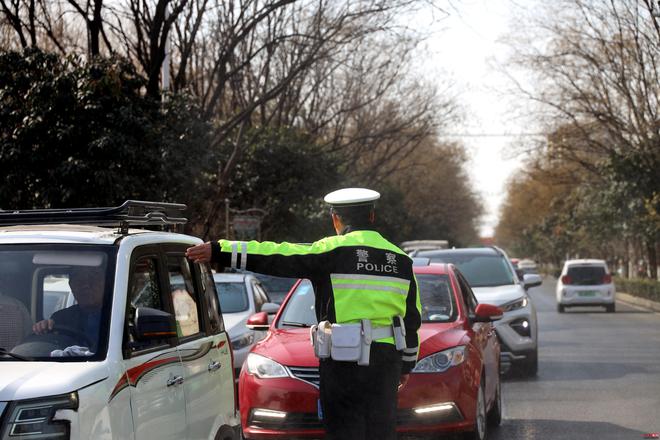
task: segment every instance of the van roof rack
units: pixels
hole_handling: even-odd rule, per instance
[[[132,200],[128,200],[116,207],[40,209],[30,210],[0,211],[0,226],[28,225],[59,224],[94,225],[99,226],[118,226],[121,234],[127,234],[129,227],[163,226],[172,226],[183,225],[187,223],[187,218],[183,217],[183,212],[187,209],[187,205],[181,204]]]

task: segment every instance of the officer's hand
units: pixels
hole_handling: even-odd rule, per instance
[[[404,374],[400,376],[400,379],[398,388],[399,390],[403,387],[405,386],[409,379],[410,374]]]
[[[50,319],[46,319],[48,320],[43,320],[38,322],[33,325],[32,330],[35,334],[39,334],[39,335],[48,333],[49,332],[53,329],[54,325],[54,321]]]
[[[211,246],[211,242],[205,243],[190,247],[186,251],[186,257],[196,263],[203,263],[210,262],[212,253]]]

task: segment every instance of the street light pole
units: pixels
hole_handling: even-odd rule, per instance
[[[225,198],[225,239],[229,239],[229,214],[230,206],[229,204],[230,202],[228,198]]]

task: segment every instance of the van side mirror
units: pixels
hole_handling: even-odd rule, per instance
[[[503,311],[498,307],[493,305],[487,304],[478,304],[475,310],[473,321],[478,322],[490,322],[495,321],[501,319],[503,315]]]
[[[246,324],[246,327],[252,330],[262,331],[267,330],[269,327],[268,314],[264,311],[253,314],[249,317]]]
[[[136,339],[141,342],[156,340],[162,340],[177,336],[176,323],[173,315],[163,311],[146,307],[138,307],[135,312],[134,327]]]

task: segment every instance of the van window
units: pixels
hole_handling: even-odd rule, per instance
[[[147,256],[136,259],[132,269],[131,280],[131,284],[129,290],[129,303],[126,322],[131,330],[134,322],[136,309],[140,307],[146,307],[168,312],[163,305],[162,294],[159,283],[157,259],[153,256]],[[143,350],[162,345],[164,341],[150,341],[137,343],[132,336],[132,334],[129,330],[130,340],[130,347],[132,351]]]
[[[36,245],[12,245],[0,245],[0,347],[30,361],[96,361],[105,359],[113,289],[115,248],[108,246],[98,246],[62,244]],[[32,325],[40,323],[41,330],[37,333],[33,332]],[[44,327],[44,319],[51,319],[50,327]]]
[[[224,331],[224,324],[221,315],[221,306],[219,303],[212,274],[207,265],[203,265],[197,264],[198,267],[201,273],[201,285],[208,309],[207,311],[209,319],[209,322],[212,334],[216,334]]]
[[[168,268],[171,292],[177,327],[177,333],[179,337],[188,337],[200,333],[199,301],[193,283],[191,269],[187,259],[183,256],[174,256],[170,255],[168,258]]]
[[[50,319],[55,312],[71,306],[75,304],[75,299],[69,285],[69,278],[68,274],[52,274],[44,277],[43,282],[43,294],[42,315],[44,319]]]

